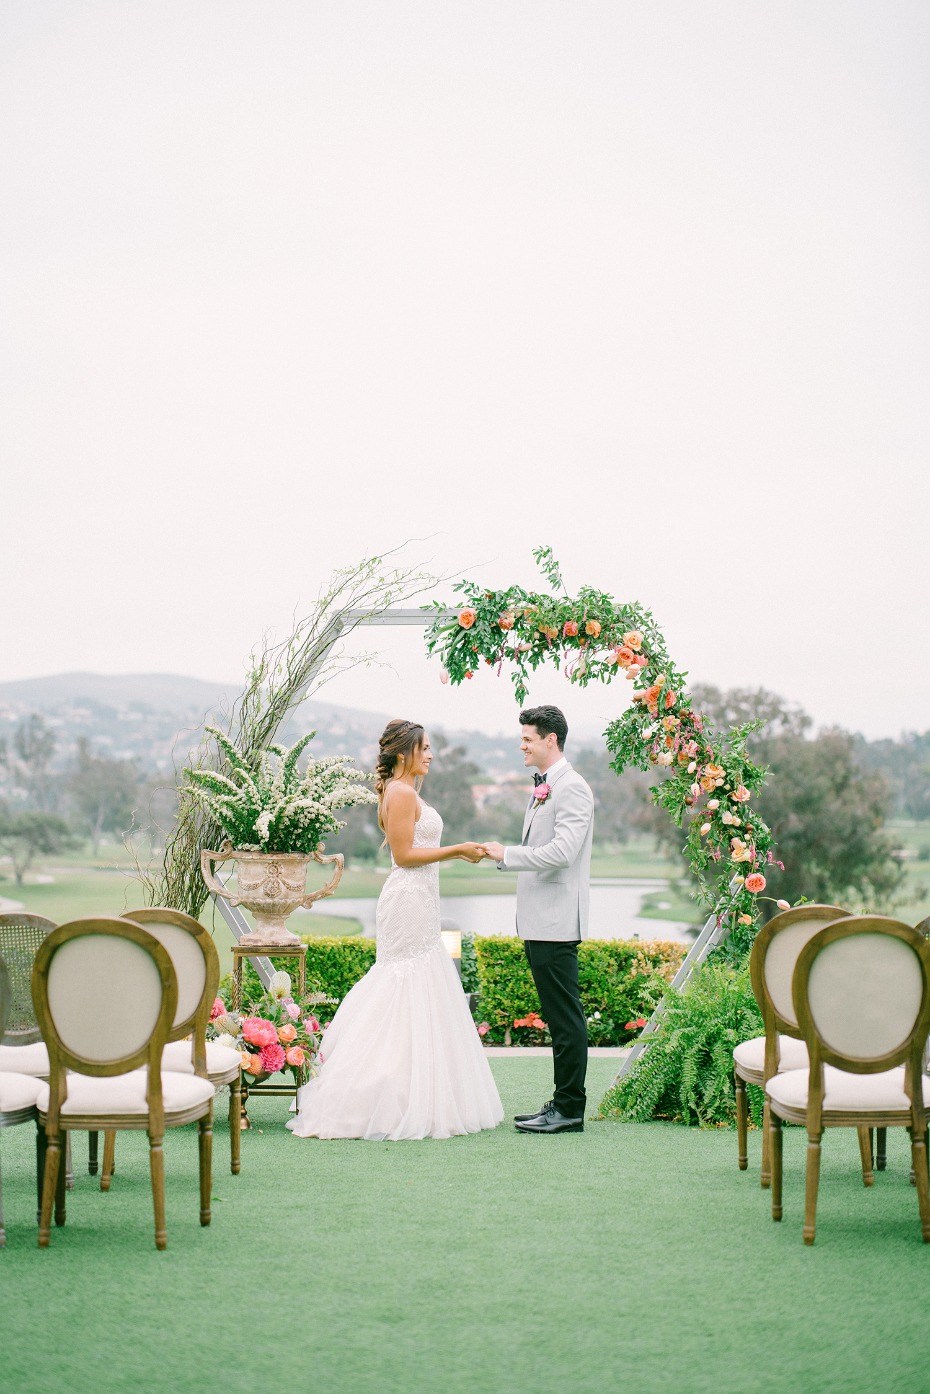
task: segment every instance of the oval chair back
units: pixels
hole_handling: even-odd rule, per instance
[[[152,907],[125,912],[123,918],[140,925],[160,942],[170,956],[178,980],[178,1001],[174,1019],[167,1040],[174,1041],[193,1035],[192,1063],[196,1074],[206,1078],[205,1033],[211,1010],[218,989],[220,973],[219,957],[211,935],[200,923],[185,913],[170,909]]]
[[[776,915],[761,928],[754,941],[750,957],[750,972],[753,991],[762,1016],[765,1030],[765,1079],[770,1078],[778,1070],[778,1035],[782,1033],[801,1040],[803,1034],[797,1021],[792,998],[792,980],[798,957],[809,940],[826,926],[848,916],[848,911],[833,905],[812,904],[795,907]]]
[[[42,1038],[34,1011],[31,988],[33,962],[39,946],[55,927],[54,922],[44,917],[20,912],[0,914],[0,954],[5,962],[9,973],[9,1015],[6,1027],[7,1044],[12,1046],[33,1044]]]
[[[149,1114],[157,1134],[164,1132],[160,1059],[177,1007],[177,980],[169,955],[162,945],[143,928],[121,918],[100,918],[77,920],[54,929],[39,947],[33,968],[32,987],[36,1016],[49,1052],[50,1080],[47,1133],[57,1133],[61,1107],[67,1097],[67,1070],[98,1077],[120,1075],[144,1066],[148,1066]]]
[[[930,1027],[930,945],[923,935],[906,923],[882,916],[849,917],[820,931],[805,947],[798,959],[793,988],[794,1008],[811,1056],[811,1091],[816,1087],[815,1077],[826,1063],[855,1074],[880,1073],[902,1064],[915,1067],[919,1079],[923,1049]]]

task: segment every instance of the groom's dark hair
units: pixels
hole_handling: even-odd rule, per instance
[[[521,711],[519,715],[520,725],[534,726],[541,737],[552,733],[556,734],[558,749],[563,751],[568,732],[567,722],[561,710],[554,706],[546,705]]]

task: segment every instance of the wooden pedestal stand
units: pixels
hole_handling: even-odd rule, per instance
[[[298,991],[301,997],[305,994],[307,945],[302,943],[283,945],[244,945],[237,943],[232,946],[232,1011],[241,1011],[243,958],[299,958],[299,982]],[[278,1096],[296,1096],[297,1091],[305,1081],[303,1071],[294,1071],[294,1084],[255,1082],[255,1077],[242,1070],[240,1129],[244,1130],[252,1127],[247,1112],[247,1101],[250,1093]]]

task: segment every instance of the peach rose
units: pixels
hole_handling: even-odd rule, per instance
[[[739,917],[739,923],[743,925],[751,925],[753,922],[753,917],[747,914],[741,914]]]
[[[460,626],[467,630],[473,626],[477,617],[477,613],[472,607],[464,607],[458,615],[458,622]]]
[[[634,658],[634,652],[627,646],[623,646],[615,650],[614,657],[614,661],[618,664],[624,667],[628,667]]]
[[[643,695],[644,700],[650,704],[657,703],[660,693],[660,688],[654,684],[647,689],[646,689]]]
[[[704,773],[700,780],[702,788],[705,792],[709,792],[716,787],[716,781],[711,775]]]
[[[286,1053],[286,1064],[293,1066],[300,1066],[304,1064],[306,1058],[304,1049],[299,1046],[291,1046]]]
[[[292,1023],[288,1023],[278,1028],[278,1039],[281,1044],[286,1045],[293,1041],[296,1037],[297,1033],[296,1029]]]
[[[706,767],[706,774],[715,780],[724,776],[725,772],[722,767],[714,763],[709,763]]]
[[[632,650],[637,651],[641,648],[643,640],[643,636],[640,631],[630,631],[623,635],[623,644]]]
[[[732,798],[739,802],[744,802],[750,799],[751,795],[749,790],[742,785],[739,785],[732,793]]]
[[[674,706],[677,700],[677,694],[672,690],[668,690],[665,695],[665,702],[666,708],[670,708]]]
[[[586,623],[585,630],[586,634],[591,637],[596,638],[601,634],[601,626],[599,622],[595,620],[590,620]]]
[[[574,621],[571,620],[564,623],[562,632],[564,637],[574,637],[578,635],[579,629],[578,624]]]
[[[659,754],[657,758],[657,763],[661,766],[667,766],[671,765],[673,757],[670,751],[666,751]]]
[[[515,622],[515,612],[511,609],[501,614],[498,621],[498,625],[502,630],[507,631],[511,630],[514,626]]]
[[[253,1054],[248,1056],[248,1061],[245,1067],[248,1073],[255,1075],[259,1074],[262,1069],[261,1055]]]
[[[755,872],[746,877],[745,884],[747,890],[754,894],[761,893],[765,888],[767,883],[765,878],[761,873]]]

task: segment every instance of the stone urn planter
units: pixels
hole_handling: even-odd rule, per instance
[[[226,841],[219,851],[201,850],[201,871],[208,889],[234,906],[243,905],[255,919],[255,929],[239,941],[242,945],[271,946],[300,944],[300,937],[287,928],[286,921],[296,909],[309,907],[317,901],[333,894],[343,875],[344,859],[342,854],[325,855],[318,850],[309,855],[268,853],[235,849]],[[311,862],[334,866],[334,876],[324,887],[312,892],[306,892],[306,871]],[[225,888],[212,872],[214,864],[236,859],[238,866],[238,889],[235,894]]]

